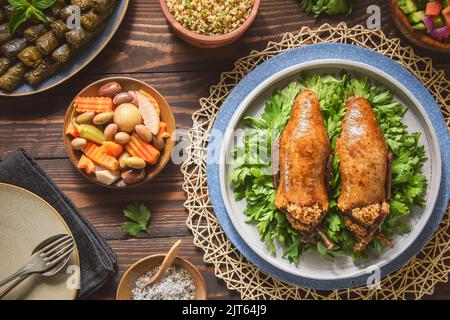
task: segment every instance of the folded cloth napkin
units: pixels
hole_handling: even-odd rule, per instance
[[[18,186],[28,190],[40,196],[56,209],[68,225],[74,237],[79,251],[81,272],[80,276],[80,288],[78,292],[78,298],[85,298],[92,293],[104,285],[115,271],[116,257],[110,246],[106,242],[89,223],[77,210],[73,204],[56,186],[51,180],[30,156],[23,149],[19,149],[4,160],[0,165],[0,182],[6,183]]]

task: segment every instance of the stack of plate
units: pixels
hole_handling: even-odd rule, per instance
[[[352,45],[327,43],[300,47],[278,55],[260,65],[243,79],[235,88],[223,104],[213,129],[223,132],[225,138],[221,146],[219,159],[215,158],[217,152],[210,143],[207,165],[208,187],[214,209],[218,219],[226,234],[237,248],[247,259],[267,273],[283,281],[300,286],[327,290],[365,285],[370,276],[378,274],[381,278],[398,269],[418,253],[430,239],[440,223],[448,204],[450,191],[449,183],[450,145],[446,126],[440,110],[433,98],[424,86],[409,72],[399,64],[384,56],[373,51]],[[298,265],[292,264],[283,259],[280,254],[272,255],[261,240],[256,227],[245,222],[246,218],[244,214],[245,201],[235,201],[228,177],[233,168],[225,160],[232,150],[233,133],[235,129],[244,127],[243,116],[257,116],[262,113],[265,101],[272,96],[275,90],[294,80],[298,80],[301,72],[336,74],[343,70],[354,76],[366,76],[371,80],[382,84],[394,93],[395,98],[407,106],[408,110],[403,120],[410,130],[421,133],[420,144],[425,146],[426,155],[428,159],[423,168],[423,172],[428,182],[425,207],[414,209],[407,222],[411,227],[411,232],[405,235],[396,235],[393,240],[395,248],[384,250],[380,256],[373,255],[369,259],[355,262],[350,257],[340,257],[330,262],[313,253],[303,255]],[[280,247],[276,252],[282,252]]]

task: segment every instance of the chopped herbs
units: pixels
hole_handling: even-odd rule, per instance
[[[330,203],[329,210],[323,222],[323,230],[336,245],[334,249],[329,250],[317,235],[317,245],[300,243],[300,235],[289,224],[284,214],[275,207],[275,190],[272,184],[271,151],[272,139],[278,139],[289,118],[293,103],[302,85],[313,90],[318,94],[322,112],[333,150],[341,130],[341,122],[344,115],[346,98],[351,95],[364,96],[372,105],[388,144],[394,156],[392,172],[392,198],[390,202],[391,211],[381,228],[381,232],[390,240],[395,232],[402,234],[409,232],[409,226],[400,219],[411,212],[412,206],[424,204],[424,194],[428,184],[421,170],[422,166],[426,159],[423,145],[419,146],[419,133],[408,133],[407,128],[401,121],[407,108],[394,99],[392,93],[382,87],[373,84],[366,79],[352,79],[344,73],[339,77],[328,75],[306,75],[298,82],[293,82],[276,92],[266,104],[262,117],[244,117],[247,127],[242,143],[236,147],[234,154],[235,158],[234,169],[230,177],[236,200],[246,199],[245,213],[248,222],[256,225],[261,237],[271,252],[275,252],[277,242],[282,246],[284,258],[291,262],[297,262],[305,250],[315,250],[328,260],[340,255],[349,255],[355,259],[368,257],[369,247],[380,252],[384,247],[384,243],[375,237],[367,250],[355,254],[352,248],[357,241],[353,235],[345,229],[336,203],[340,193],[339,160],[337,156],[333,157],[329,197]]]
[[[47,23],[47,19],[43,11],[44,10],[52,6],[57,0],[7,0],[14,8],[10,18],[9,25],[12,34],[14,34],[18,27],[23,23],[32,17],[34,17],[38,20],[44,23]]]
[[[313,13],[315,17],[318,17],[320,14],[325,13],[329,15],[343,14],[347,14],[351,13],[355,0],[299,0],[302,7],[307,14]]]

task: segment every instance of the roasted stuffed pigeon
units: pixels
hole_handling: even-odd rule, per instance
[[[303,235],[303,241],[312,242],[316,233],[320,234],[329,248],[333,246],[320,229],[320,224],[328,209],[329,205],[327,193],[327,166],[329,162],[330,146],[329,140],[320,109],[317,95],[312,90],[304,90],[295,100],[289,120],[281,135],[278,147],[272,156],[278,159],[278,172],[274,172],[274,176],[278,178],[274,183],[277,188],[275,204],[278,209],[286,213],[287,218],[291,225]]]
[[[355,252],[362,251],[375,235],[390,244],[378,231],[379,227],[389,213],[389,205],[392,155],[389,152],[387,144],[371,106],[366,99],[359,97],[349,97],[346,104],[346,112],[342,124],[342,132],[336,143],[336,153],[339,157],[342,188],[337,207],[345,214],[343,218],[347,228],[357,236],[359,243],[353,248]]]

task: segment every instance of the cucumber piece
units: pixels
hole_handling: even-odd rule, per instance
[[[425,16],[425,12],[423,11],[416,11],[418,12],[414,12],[409,15],[409,19],[412,24],[416,24],[423,21],[423,20]]]
[[[426,33],[427,29],[424,23],[423,22],[419,22],[419,23],[413,25],[412,28],[415,30],[421,31]]]
[[[426,6],[427,2],[430,2],[427,0],[418,0],[416,1],[417,3],[418,10],[424,10]]]
[[[432,18],[435,28],[440,28],[446,26],[446,23],[442,15],[437,16],[433,17]]]
[[[405,14],[409,14],[417,11],[418,9],[417,5],[416,4],[413,0],[406,0],[402,1],[398,1],[400,2],[398,4],[400,8]]]

